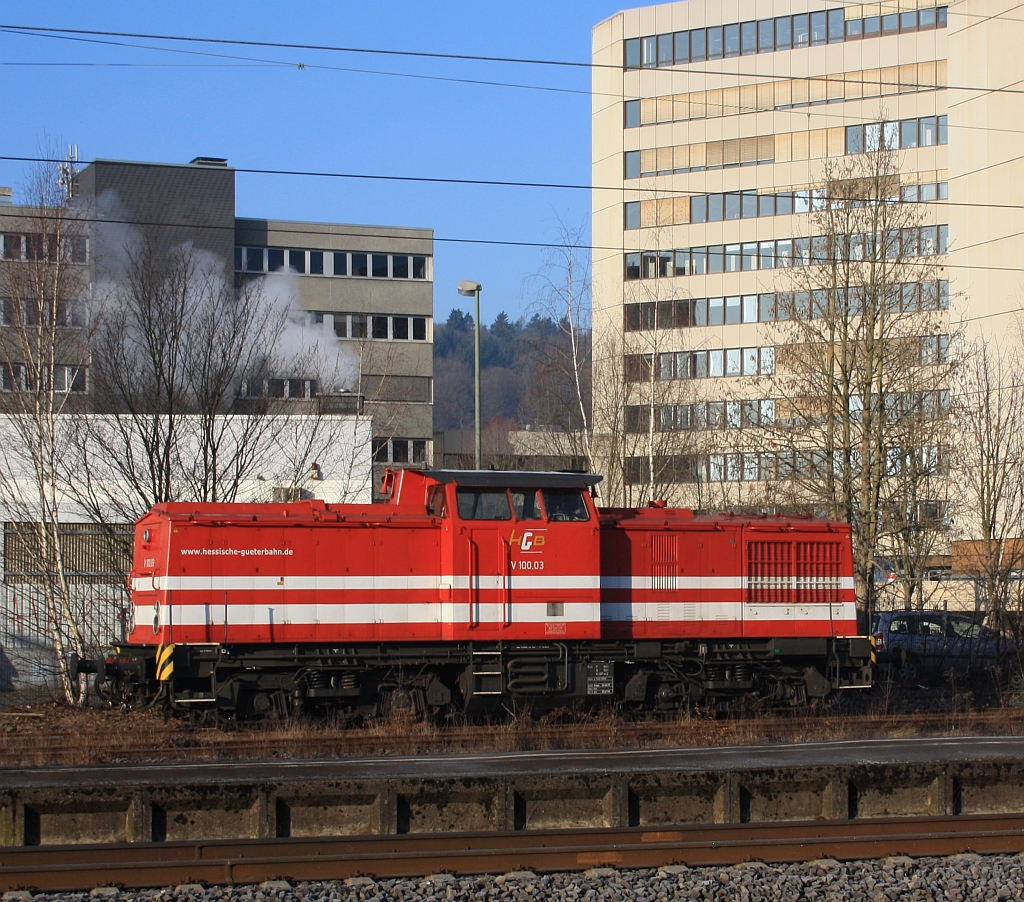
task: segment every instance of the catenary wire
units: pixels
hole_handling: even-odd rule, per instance
[[[123,225],[147,228],[169,228],[208,232],[227,231],[235,233],[240,229],[235,225],[227,226],[145,220],[83,217],[63,215],[59,218],[64,221],[100,225]],[[436,243],[553,249],[565,249],[565,243],[431,236],[430,240],[416,235],[392,233],[382,233],[374,237],[413,241],[429,240]],[[983,265],[954,264],[944,261],[940,262],[930,259],[914,260],[900,260],[900,266],[940,272],[945,269],[1004,272],[1024,272],[1024,266],[1010,267]],[[327,230],[304,228],[290,229],[279,225],[273,229],[276,233],[333,237],[349,237],[366,238],[366,232],[343,232],[334,227]],[[622,245],[600,245],[573,243],[570,248],[582,251],[610,251],[618,253],[673,253],[674,249],[633,248]],[[956,249],[952,252],[969,249],[1023,235],[1022,231],[1012,235],[1001,236]],[[33,216],[29,214],[28,219],[56,219],[56,216]],[[342,248],[313,248],[329,253]],[[797,269],[801,267],[775,267],[772,271],[791,268]],[[838,259],[838,262],[861,262],[865,261]],[[247,217],[238,217],[244,222]],[[417,230],[409,227],[408,232]]]
[[[589,96],[606,96],[632,100],[641,98],[628,97],[621,92],[599,92],[549,86],[405,73],[289,62],[159,47],[28,32],[16,32],[21,34],[143,49],[246,61],[237,65],[264,65],[268,68],[305,69],[343,72],[486,86],[524,89]],[[848,113],[831,113],[812,108],[819,104],[809,104],[805,106],[777,109],[776,113],[817,119],[836,120],[847,123],[873,123],[879,118],[875,115],[852,115]],[[1021,134],[1024,129],[995,128],[954,123],[949,128],[964,130]],[[861,83],[857,80],[827,75],[823,76],[798,76],[789,80]],[[949,89],[944,85],[926,85],[907,82],[892,82],[893,86],[918,88],[917,93]],[[758,108],[738,106],[735,112],[716,117],[723,119],[764,111]],[[898,92],[890,95],[881,95],[877,98],[852,98],[849,102],[880,100],[890,96],[898,96]],[[979,96],[997,90],[977,88],[952,89],[979,91]],[[97,66],[118,64],[94,64],[52,63],[56,66],[91,65]],[[750,75],[756,78],[786,79],[786,76],[766,75]],[[949,104],[953,107],[973,101],[977,97]],[[723,74],[702,70],[687,69],[698,74]],[[123,63],[123,66],[145,66],[150,64]],[[0,63],[0,65],[33,65],[26,63]]]
[[[620,71],[661,71],[683,75],[702,74],[746,78],[785,80],[855,82],[855,80],[826,75],[792,76],[783,74],[726,72],[714,69],[696,69],[689,67],[678,71],[675,66],[653,69],[625,70],[621,64],[537,59],[381,49],[234,39],[61,28],[45,26],[29,26],[0,23],[0,32],[21,33],[42,37],[74,35],[129,38],[210,44],[219,44],[327,52],[357,53],[419,58],[522,64],[591,69],[608,69]],[[1024,94],[1024,88],[946,85],[946,89],[990,93]],[[313,64],[293,63],[281,61],[282,66],[313,68]],[[502,86],[546,89],[544,86],[527,86],[499,83],[492,83]],[[937,87],[898,82],[901,87],[933,88]],[[168,51],[174,48],[147,47],[142,49]]]
[[[113,41],[27,31],[20,31],[15,34],[143,50],[238,61],[235,65],[262,64],[270,68],[305,70],[315,70],[384,76],[494,87],[501,87],[591,96],[594,92],[587,90],[476,79],[374,70],[351,67],[332,66],[324,64],[299,62],[233,55]],[[5,31],[0,25],[0,33]]]
[[[270,68],[290,68],[345,72],[486,86],[537,90],[558,93],[620,97],[631,100],[640,98],[627,97],[621,92],[599,92],[539,85],[527,85],[516,83],[361,69],[226,55],[196,51],[140,45],[23,31],[15,33],[148,50],[240,60],[252,64],[261,63]],[[838,119],[844,122],[874,122],[877,116],[830,113],[810,109],[814,104],[808,104],[807,108],[801,107],[775,110],[775,112],[817,119]],[[687,74],[723,74],[757,78],[854,83],[861,83],[853,78],[838,78],[834,75],[788,77],[783,75],[732,73],[723,73],[687,68]],[[894,86],[920,89],[917,93],[950,89],[977,91],[979,96],[1000,90],[991,88],[958,88],[945,85],[928,85],[905,82],[892,82]],[[1024,129],[1009,129],[955,124],[949,127],[964,130],[996,131],[1021,134]],[[728,118],[762,110],[752,107],[748,108],[740,106],[737,111],[716,118]],[[975,97],[949,105],[953,107],[973,101]],[[852,98],[849,102],[860,100],[870,101],[877,98]],[[879,100],[887,96],[898,96],[899,92],[889,95],[879,95]],[[121,64],[126,66],[147,64]]]
[[[244,174],[356,180],[414,182],[471,186],[529,188],[563,190],[607,191],[623,193],[634,193],[653,190],[625,185],[621,186],[599,186],[584,184],[449,178],[439,177],[391,175],[360,173],[349,173],[309,170],[297,170],[231,167],[235,172]],[[919,202],[936,208],[951,207],[1015,210],[1024,210],[1024,204],[997,204],[963,201],[945,200]],[[65,164],[65,159],[46,157],[0,155],[0,161],[13,162]],[[678,189],[656,189],[658,194],[663,196],[694,197],[706,196],[709,192]],[[1023,159],[1023,156],[1004,161],[1000,161],[946,180],[962,178]],[[726,191],[713,193],[733,194],[742,192]]]

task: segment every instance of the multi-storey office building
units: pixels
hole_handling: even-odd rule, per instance
[[[643,483],[649,476],[649,459],[678,457],[667,478],[691,504],[693,484],[729,483],[732,498],[758,497],[758,487],[783,475],[779,460],[746,449],[743,434],[780,417],[779,372],[784,357],[778,320],[812,314],[816,302],[807,274],[827,258],[826,237],[817,232],[828,174],[856,172],[856,161],[887,150],[897,169],[885,194],[907,212],[896,239],[911,274],[896,287],[901,312],[920,311],[929,324],[917,350],[922,367],[946,360],[951,318],[975,332],[1005,332],[1020,301],[1024,222],[1023,171],[1015,123],[1020,122],[1023,61],[1014,48],[1023,23],[1004,4],[963,0],[949,5],[922,0],[863,5],[745,0],[721,4],[687,1],[624,11],[597,25],[593,37],[593,211],[595,347],[616,348],[624,382],[649,385],[625,408],[623,431],[649,435],[624,451],[624,483]],[[721,453],[681,454],[696,434],[713,435]],[[857,234],[844,253],[861,260],[867,235]],[[946,403],[939,385],[934,396],[916,397],[923,405]],[[617,369],[605,358],[605,374]]]

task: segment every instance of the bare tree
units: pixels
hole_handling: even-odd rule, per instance
[[[898,158],[885,134],[880,134],[872,151],[827,165],[824,182],[813,194],[810,221],[817,235],[794,242],[790,291],[777,294],[776,343],[779,349],[773,394],[781,400],[772,437],[782,477],[791,489],[790,502],[850,523],[853,537],[857,599],[870,616],[876,601],[876,567],[880,556],[920,561],[927,555],[915,532],[922,528],[922,504],[940,472],[942,422],[948,415],[949,352],[945,293],[934,262],[944,249],[941,229],[924,223],[922,207],[901,200]],[[907,598],[919,585],[920,571],[915,563]]]
[[[94,394],[96,411],[107,416],[90,422],[96,427],[82,447],[102,454],[103,462],[87,459],[85,473],[108,483],[112,478],[128,489],[117,515],[131,521],[155,503],[182,498],[205,501],[234,500],[243,479],[248,476],[273,420],[266,416],[273,408],[269,379],[283,375],[276,370],[275,346],[283,331],[288,311],[268,298],[260,282],[245,282],[236,290],[218,265],[190,247],[177,247],[167,253],[158,253],[152,241],[127,249],[128,264],[122,277],[105,298],[94,342]]]
[[[145,240],[125,247],[125,269],[104,294],[93,337],[93,413],[74,420],[74,455],[67,458],[65,477],[69,492],[94,523],[105,530],[115,558],[130,560],[124,523],[133,522],[154,504],[179,500],[201,501],[272,500],[301,497],[327,475],[342,501],[369,495],[368,479],[369,435],[352,425],[350,407],[338,390],[347,377],[340,356],[330,353],[337,340],[310,324],[308,314],[293,309],[289,291],[269,290],[263,277],[233,283],[219,262],[187,245],[161,250],[157,241]]]
[[[974,581],[978,608],[989,611],[997,624],[1012,604],[1024,564],[1024,428],[1024,386],[1020,382],[1023,361],[1018,341],[1002,345],[993,340],[977,340],[968,348],[955,385],[953,415],[956,455],[953,471],[957,510],[956,520],[957,532],[963,539],[964,563]]]
[[[592,351],[590,258],[584,243],[584,229],[573,229],[561,224],[560,243],[551,251],[548,261],[540,273],[526,281],[537,293],[536,309],[558,325],[558,334],[552,338],[535,338],[527,345],[526,354],[534,363],[533,377],[527,382],[527,402],[546,421],[538,425],[558,428],[548,435],[552,454],[585,459],[588,471],[596,472],[596,464],[592,440]]]
[[[89,330],[88,283],[85,270],[87,241],[80,216],[74,211],[60,166],[46,164],[34,170],[26,191],[29,202],[20,218],[5,221],[4,252],[0,264],[0,297],[4,308],[0,333],[0,375],[5,438],[0,443],[0,503],[18,527],[11,527],[9,553],[16,544],[26,578],[41,596],[53,644],[61,690],[68,702],[81,699],[78,684],[70,678],[68,655],[85,653],[87,643],[85,611],[73,592],[62,523],[66,502],[62,472],[69,445],[66,414],[78,409],[86,391]]]

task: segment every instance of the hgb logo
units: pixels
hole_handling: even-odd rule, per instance
[[[511,536],[510,543],[514,545],[518,545],[521,552],[525,552],[540,553],[540,549],[546,544],[546,538],[542,531],[525,530],[520,538],[516,536],[514,530]]]

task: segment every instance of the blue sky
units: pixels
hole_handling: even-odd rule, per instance
[[[590,78],[588,69],[417,59],[392,56],[185,44],[193,52],[257,58],[257,62],[0,32],[0,62],[5,100],[0,117],[0,156],[35,156],[46,142],[77,143],[83,161],[98,157],[184,163],[199,155],[226,157],[236,167],[588,185],[590,181]],[[468,2],[276,2],[38,2],[3,8],[2,24],[152,33],[587,62],[592,26],[623,6],[605,2],[521,0],[511,4]],[[436,238],[523,242],[557,242],[561,222],[589,229],[589,191],[238,174],[238,215],[434,228]],[[545,264],[543,249],[439,242],[435,246],[435,315],[441,321],[468,302],[454,292],[459,279],[482,282],[482,320],[488,324],[501,309],[515,317],[527,311],[534,297],[525,279]],[[534,85],[563,90],[532,90],[323,69],[319,66]],[[16,199],[26,176],[26,164],[0,161],[0,185],[14,186]],[[284,61],[293,65],[268,65],[258,60]]]

